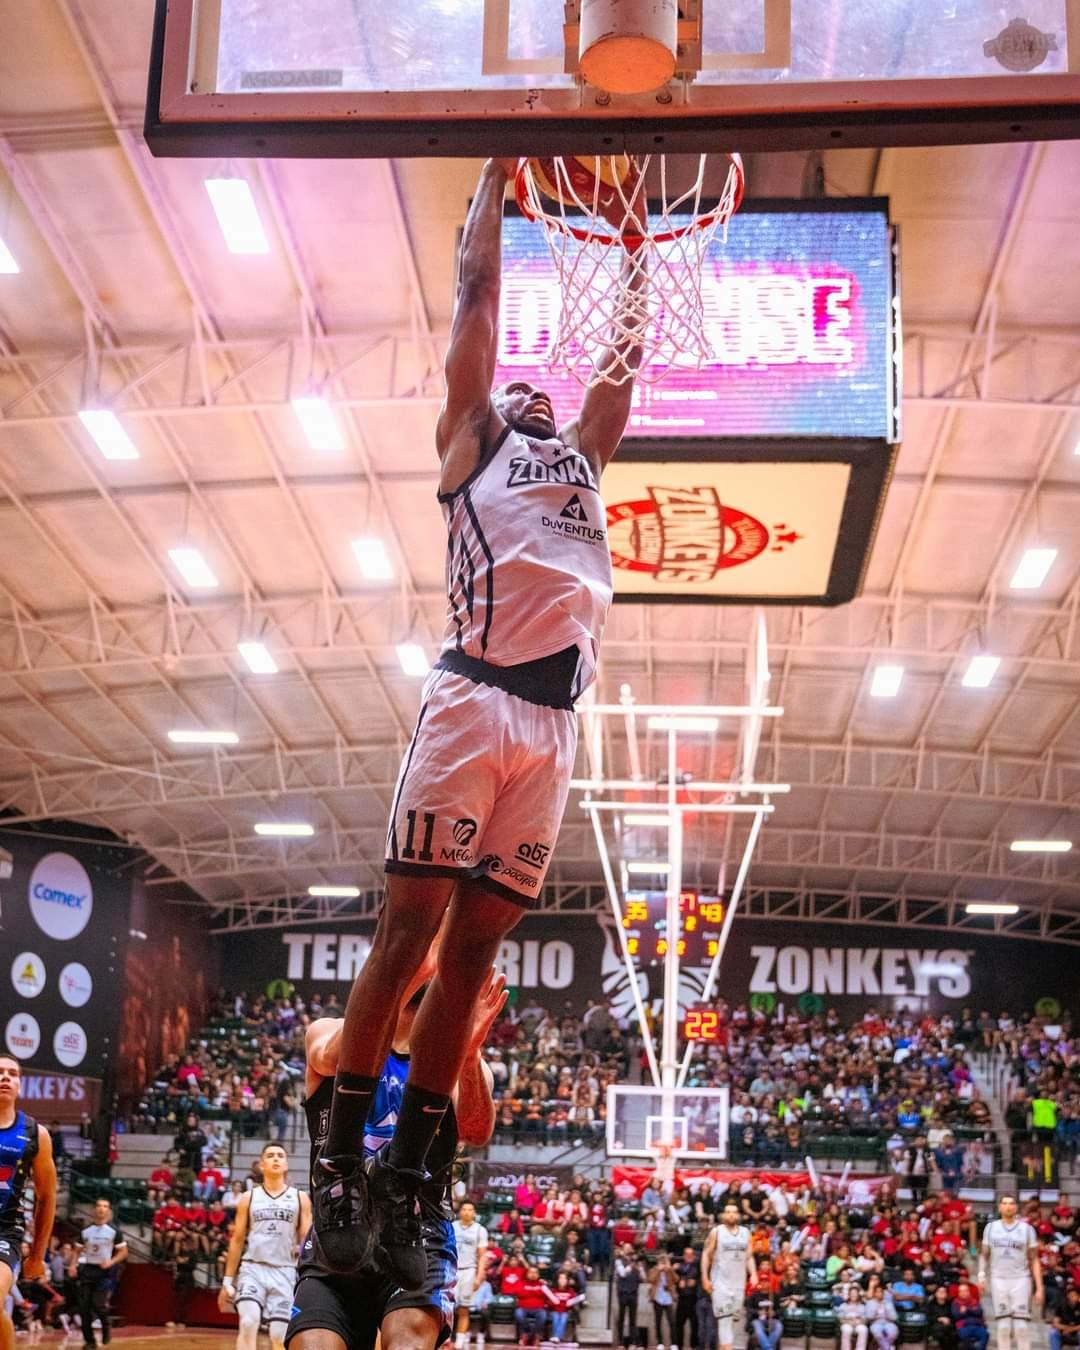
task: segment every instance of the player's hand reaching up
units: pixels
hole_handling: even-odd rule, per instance
[[[506,1004],[508,997],[505,975],[498,973],[493,966],[477,1004],[471,1043],[471,1054],[480,1052],[494,1023]]]
[[[502,158],[496,158],[492,162],[502,169],[508,179],[512,181],[515,177],[520,163],[519,159],[515,157],[506,157]]]

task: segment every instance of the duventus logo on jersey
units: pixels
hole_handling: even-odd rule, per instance
[[[568,500],[560,512],[557,518],[544,514],[541,518],[542,525],[547,529],[564,537],[580,540],[592,544],[600,545],[606,543],[606,529],[596,528],[591,524],[587,509],[579,494],[575,493]]]

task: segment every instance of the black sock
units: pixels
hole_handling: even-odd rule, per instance
[[[393,1138],[387,1149],[387,1160],[392,1167],[423,1171],[428,1151],[450,1104],[450,1097],[430,1092],[406,1082],[400,1113]]]
[[[337,1155],[362,1156],[363,1150],[364,1128],[378,1084],[378,1078],[338,1071],[335,1075],[329,1129],[323,1153],[332,1157]]]

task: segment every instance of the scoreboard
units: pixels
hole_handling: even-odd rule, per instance
[[[678,956],[689,965],[707,965],[717,953],[725,907],[720,897],[702,895],[691,891],[681,892],[679,902],[679,931],[673,935],[667,932],[667,893],[662,891],[627,892],[624,910],[623,925],[627,932],[627,945],[630,953],[642,967],[663,963],[671,941],[676,941]]]

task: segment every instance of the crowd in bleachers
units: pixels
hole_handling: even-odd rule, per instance
[[[884,1181],[873,1198],[855,1204],[837,1183],[763,1186],[756,1182],[700,1184],[692,1196],[655,1178],[636,1201],[616,1200],[609,1183],[576,1177],[572,1188],[541,1194],[530,1175],[514,1192],[493,1192],[481,1198],[479,1220],[487,1230],[488,1254],[472,1304],[473,1329],[484,1332],[497,1323],[515,1324],[522,1337],[567,1339],[589,1290],[587,1280],[611,1273],[617,1345],[715,1349],[717,1330],[710,1301],[702,1289],[701,1252],[709,1231],[727,1203],[734,1200],[749,1231],[757,1269],[756,1282],[747,1284],[743,1314],[751,1350],[774,1350],[786,1336],[803,1342],[808,1334],[838,1341],[841,1350],[891,1350],[899,1343],[931,1344],[939,1350],[985,1350],[989,1333],[975,1277],[978,1234],[987,1216],[948,1191],[938,1191],[917,1205],[899,1197],[899,1180]],[[1051,1350],[1078,1343],[1080,1328],[1080,1215],[1066,1205],[1042,1206],[1033,1199],[1022,1211],[1039,1236]]]

